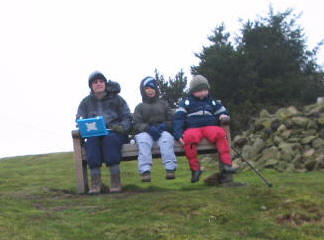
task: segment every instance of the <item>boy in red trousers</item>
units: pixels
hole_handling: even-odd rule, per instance
[[[174,130],[174,137],[184,145],[184,149],[192,172],[191,182],[194,183],[198,181],[202,171],[197,154],[197,145],[203,138],[207,138],[210,142],[215,143],[220,156],[220,171],[219,184],[233,182],[233,174],[236,172],[232,166],[232,160],[228,141],[225,130],[218,125],[224,124],[228,124],[230,119],[229,115],[225,107],[220,102],[210,97],[209,92],[210,87],[207,79],[200,75],[195,75],[190,83],[190,95],[181,102],[174,116],[174,120],[173,124]]]

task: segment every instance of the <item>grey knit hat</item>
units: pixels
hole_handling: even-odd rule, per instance
[[[194,75],[190,83],[190,89],[189,87],[190,93],[196,92],[202,90],[209,90],[210,88],[210,86],[208,82],[207,78],[201,75]]]

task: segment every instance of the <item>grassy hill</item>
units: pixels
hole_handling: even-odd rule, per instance
[[[324,239],[324,172],[294,173],[279,173],[269,170],[262,173],[275,185],[271,189],[265,186],[263,182],[252,172],[239,173],[236,177],[236,181],[247,182],[249,186],[242,188],[224,188],[207,186],[200,182],[192,185],[189,181],[189,170],[185,159],[180,157],[176,180],[168,181],[164,179],[164,171],[159,158],[155,160],[152,183],[141,183],[137,171],[137,161],[122,163],[123,193],[94,196],[76,194],[76,185],[74,165],[71,152],[54,154],[29,156],[4,159],[0,160],[0,240],[22,240],[26,239],[57,240],[126,239],[168,239],[172,240],[229,239]],[[203,178],[214,172],[216,168],[214,164],[209,164]],[[109,177],[107,168],[103,168],[103,181],[108,182]]]

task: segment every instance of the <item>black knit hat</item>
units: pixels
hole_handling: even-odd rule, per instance
[[[210,86],[208,82],[207,78],[201,75],[194,75],[190,83],[190,88],[189,86],[190,93],[196,92],[202,90],[209,90],[210,88]]]
[[[88,79],[88,83],[90,90],[91,88],[91,86],[92,82],[98,79],[101,79],[105,81],[107,86],[107,80],[105,76],[100,72],[98,71],[93,71],[95,72],[91,73]]]

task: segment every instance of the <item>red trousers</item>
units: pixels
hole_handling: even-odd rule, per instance
[[[228,165],[232,165],[232,160],[230,152],[230,148],[227,139],[226,132],[223,128],[216,126],[205,126],[207,127],[195,128],[191,128],[187,129],[184,133],[183,140],[185,144],[184,147],[185,153],[188,160],[190,168],[195,171],[199,170],[200,167],[199,160],[197,157],[197,144],[205,137],[211,142],[216,144],[217,149],[220,155],[221,162]]]

